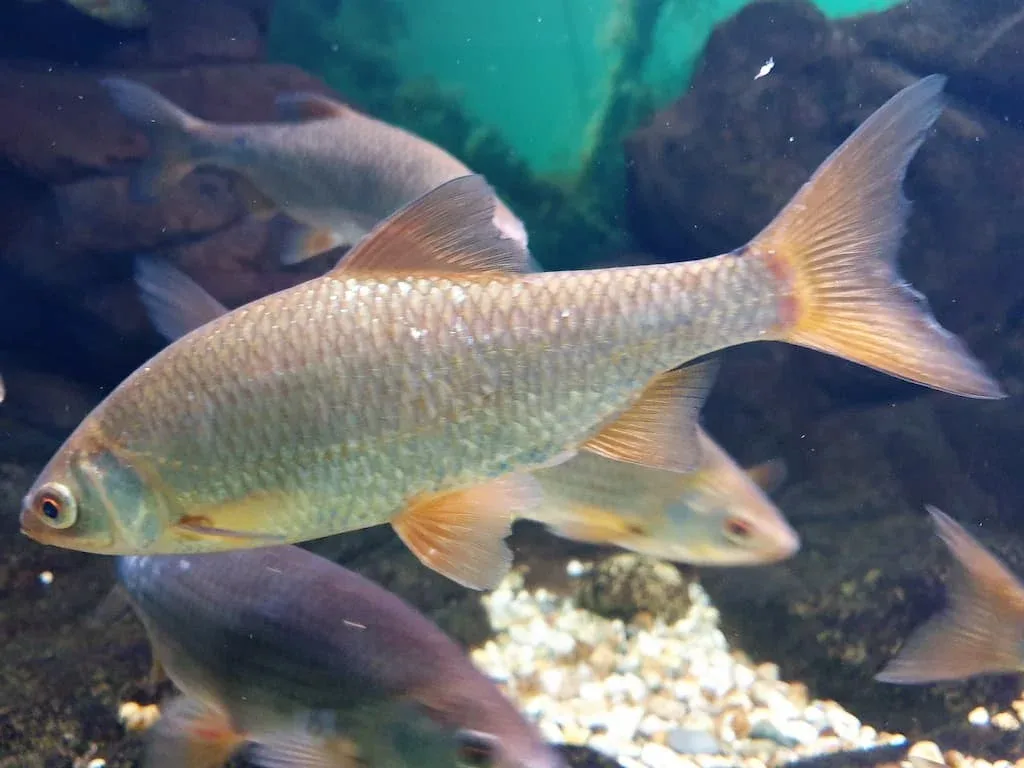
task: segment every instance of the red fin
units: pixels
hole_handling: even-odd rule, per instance
[[[610,459],[679,472],[692,472],[700,464],[700,447],[697,435],[699,413],[719,367],[713,362],[705,362],[668,371],[652,380],[635,403],[583,445],[583,449]]]
[[[279,95],[274,102],[281,119],[298,122],[329,119],[343,117],[354,112],[351,108],[340,102],[325,95],[308,92],[293,92]]]
[[[1024,587],[999,559],[986,550],[957,523],[938,509],[928,507],[937,531],[956,559],[956,566],[950,582],[948,604],[945,610],[929,620],[912,634],[898,654],[875,679],[882,682],[912,684],[961,679],[984,674],[1013,673],[1024,669]]]
[[[941,327],[929,312],[923,298],[899,278],[894,262],[911,207],[901,191],[906,169],[942,109],[941,93],[946,79],[935,74],[905,88],[868,118],[819,168],[777,217],[744,249],[751,257],[763,259],[778,277],[784,293],[782,319],[775,334],[777,338],[848,359],[904,379],[947,392],[975,398],[1001,398],[1006,394],[958,339]]]
[[[402,208],[380,223],[351,250],[331,273],[340,276],[352,271],[369,271],[399,273],[448,273],[527,272],[532,265],[529,253],[522,243],[504,236],[494,223],[496,200],[495,192],[480,175],[468,175],[448,181]]]
[[[493,589],[510,570],[512,560],[510,551],[504,542],[509,533],[513,515],[534,505],[538,499],[535,481],[527,475],[512,475],[497,479],[486,484],[416,499],[392,521],[393,527],[403,541],[425,565],[466,587],[476,589]]]
[[[150,732],[150,738],[146,752],[145,768],[220,768],[244,742],[244,737],[233,730],[225,715],[191,698],[181,697],[172,701],[163,711],[160,718]]]

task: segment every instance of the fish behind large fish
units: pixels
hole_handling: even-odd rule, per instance
[[[700,466],[690,473],[676,472],[608,459],[584,450],[565,463],[533,472],[542,492],[543,503],[523,514],[565,538],[597,544],[612,545],[657,558],[696,565],[728,566],[769,564],[793,556],[800,547],[799,537],[766,493],[781,482],[785,466],[775,460],[744,471],[703,429],[698,428]]]
[[[409,605],[363,577],[300,548],[288,546],[211,555],[130,557],[119,560],[119,580],[147,631],[155,659],[184,695],[171,703],[152,732],[145,764],[148,768],[187,766],[217,768],[247,741],[257,746],[251,756],[257,765],[294,768],[361,765],[418,768],[450,768],[481,764],[497,768],[561,768],[563,761],[453,641]]]
[[[675,264],[527,274],[528,252],[494,228],[494,193],[479,176],[450,181],[384,221],[325,276],[265,297],[208,322],[168,346],[119,385],[76,429],[45,468],[22,502],[21,529],[36,540],[78,550],[112,554],[198,552],[302,541],[389,522],[422,562],[462,584],[478,588],[494,586],[508,570],[512,557],[505,542],[511,518],[539,503],[542,492],[530,472],[562,463],[580,451],[672,471],[692,471],[700,461],[697,420],[702,393],[686,363],[722,348],[753,341],[778,340],[825,351],[937,389],[975,398],[1003,397],[1000,387],[954,336],[942,329],[898,276],[893,263],[909,207],[900,190],[907,165],[940,112],[943,78],[933,75],[903,90],[882,107],[828,158],[770,225],[748,244],[727,255]]]
[[[101,81],[121,112],[148,136],[151,152],[132,180],[136,197],[150,197],[176,183],[198,166],[215,166],[239,173],[250,183],[245,195],[251,208],[261,214],[280,209],[295,221],[282,243],[282,262],[294,263],[340,246],[354,244],[381,220],[442,183],[472,173],[462,162],[432,143],[398,127],[379,121],[325,96],[306,92],[279,96],[277,109],[288,122],[240,125],[210,123],[189,114],[147,86],[126,79],[113,77]],[[525,248],[528,240],[524,225],[503,202],[497,200],[493,220],[499,231]]]
[[[918,684],[964,679],[976,676],[1024,672],[1024,584],[999,560],[953,519],[935,507],[928,507],[936,532],[955,558],[955,565],[949,583],[948,606],[913,632],[897,655],[875,678],[882,682],[901,684]]]

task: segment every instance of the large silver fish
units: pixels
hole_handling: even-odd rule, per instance
[[[388,522],[423,562],[468,587],[492,587],[507,571],[512,557],[504,541],[512,516],[538,503],[541,492],[530,472],[567,460],[580,451],[673,471],[691,471],[700,461],[696,418],[703,393],[683,363],[745,341],[778,340],[822,350],[937,389],[981,399],[1004,396],[998,385],[954,337],[940,327],[896,273],[894,259],[909,207],[900,189],[907,165],[941,110],[943,78],[933,75],[903,90],[882,107],[830,156],[772,223],[748,244],[727,255],[676,264],[528,274],[528,252],[494,228],[494,192],[477,176],[448,182],[382,223],[325,276],[247,304],[198,328],[167,347],[116,388],[69,437],[23,500],[22,531],[40,541],[86,551],[115,554],[208,551],[301,541]]]
[[[799,549],[799,538],[767,495],[784,479],[785,469],[782,461],[769,461],[745,471],[702,429],[698,428],[700,464],[693,472],[681,473],[613,460],[585,451],[554,467],[534,471],[544,502],[524,514],[562,536],[586,542],[615,545],[663,559],[702,565],[743,565],[768,563],[792,556]],[[136,263],[136,276],[142,299],[157,330],[171,342],[229,311],[186,275],[162,259],[141,256]],[[695,392],[708,389],[718,367],[713,361],[689,366],[687,372]]]
[[[361,765],[418,768],[455,768],[460,765],[487,765],[496,768],[562,768],[564,762],[452,640],[406,603],[361,576],[297,547],[274,547],[212,555],[127,557],[119,560],[119,580],[147,631],[155,659],[184,695],[169,705],[155,728],[147,750],[146,768],[217,767],[248,741],[256,764],[278,768],[319,768]]]

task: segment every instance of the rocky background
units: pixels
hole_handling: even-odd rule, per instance
[[[940,606],[948,558],[931,534],[922,504],[935,503],[966,524],[979,524],[982,540],[1024,573],[1024,542],[1019,535],[1021,411],[1024,297],[1014,278],[1024,233],[1021,13],[1010,0],[971,4],[931,0],[851,22],[830,23],[808,3],[760,2],[716,30],[690,89],[627,140],[630,229],[638,257],[621,257],[617,239],[559,187],[535,179],[487,142],[470,165],[481,170],[524,216],[541,261],[549,267],[697,258],[732,249],[762,227],[832,149],[894,91],[933,70],[950,75],[950,105],[911,168],[906,189],[916,208],[900,259],[905,276],[928,296],[938,317],[996,372],[1012,398],[998,403],[972,402],[924,390],[824,356],[775,344],[730,350],[705,418],[710,431],[744,463],[783,456],[792,478],[777,499],[805,540],[801,554],[781,567],[701,573],[737,643],[756,658],[779,662],[785,678],[805,680],[817,696],[834,697],[870,724],[915,735],[938,735],[945,747],[1003,755],[1020,746],[1019,733],[964,728],[966,712],[980,704],[1005,707],[1020,689],[1016,677],[920,688],[885,687],[870,680],[914,625]],[[160,346],[130,283],[133,254],[163,251],[230,307],[320,273],[337,254],[288,270],[276,265],[269,225],[249,218],[229,175],[199,171],[156,205],[129,201],[126,173],[148,148],[115,112],[96,84],[97,75],[117,71],[151,84],[185,107],[213,120],[272,120],[274,97],[283,90],[330,90],[315,76],[265,57],[268,5],[250,0],[207,1],[132,32],[90,21],[58,1],[6,0],[0,7],[0,367],[8,392],[0,411],[0,637],[0,767],[87,764],[91,744],[101,745],[111,766],[138,753],[114,718],[118,698],[137,689],[148,668],[144,639],[135,621],[95,615],[112,577],[109,560],[40,547],[17,533],[20,496],[60,441],[100,398]],[[385,529],[316,545],[415,602],[458,638],[476,643],[487,630],[476,597],[420,568]],[[601,551],[567,545],[528,528],[516,538],[516,551],[537,580],[555,582],[563,559]],[[448,105],[437,124],[470,133]],[[777,65],[768,77],[753,79],[769,56]]]

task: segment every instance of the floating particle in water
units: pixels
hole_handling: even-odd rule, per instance
[[[53,583],[54,578],[54,574],[50,571],[42,571],[38,576],[38,580],[42,585],[47,586]]]
[[[756,80],[766,76],[774,69],[775,62],[773,57],[769,57],[767,61],[763,64],[755,76],[754,80]]]

